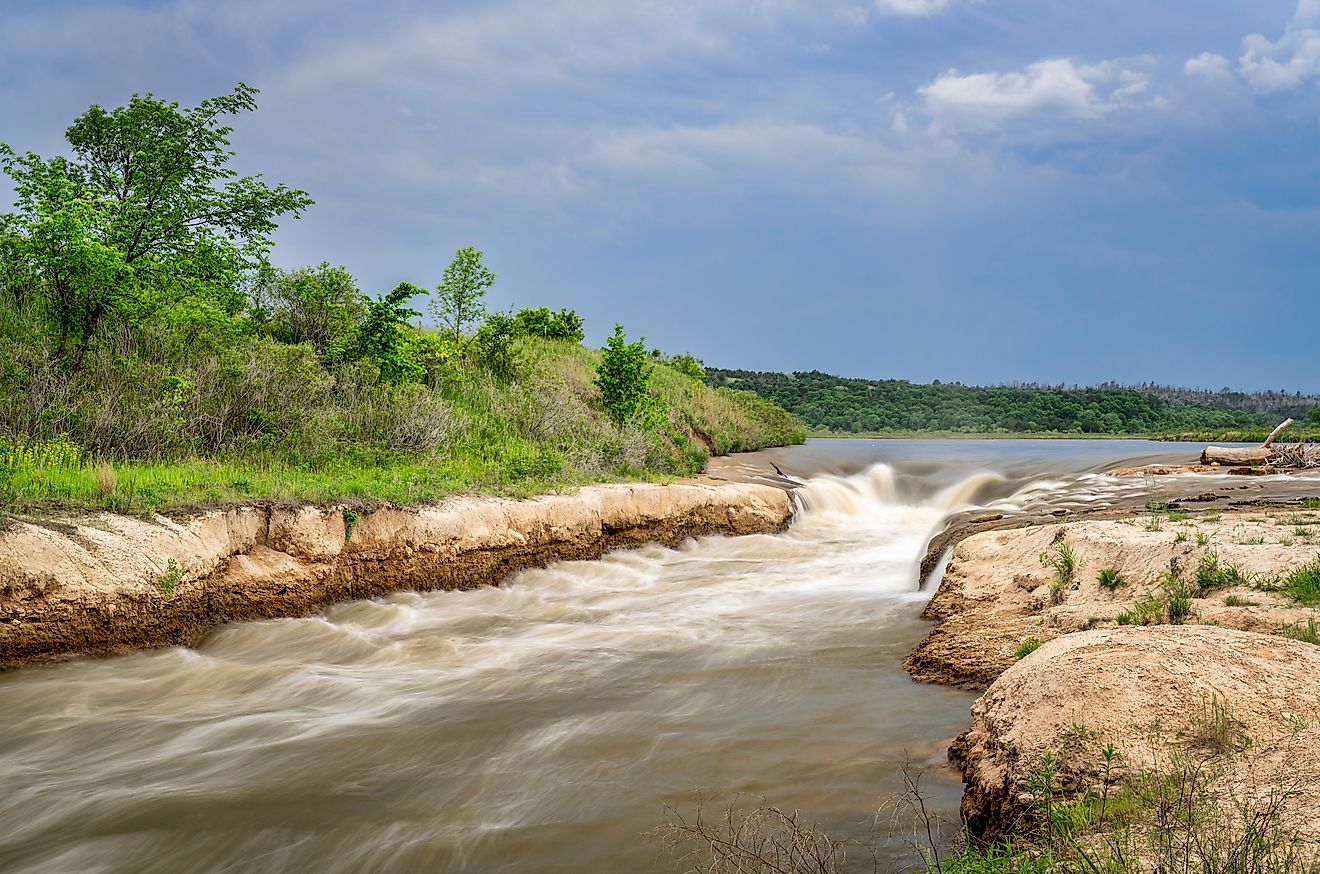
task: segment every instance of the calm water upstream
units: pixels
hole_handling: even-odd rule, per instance
[[[952,816],[961,787],[941,766],[946,745],[967,723],[970,694],[911,683],[899,664],[928,628],[917,617],[927,594],[916,590],[916,562],[928,536],[949,511],[976,505],[1109,501],[1138,487],[1094,474],[1115,462],[1186,457],[1188,448],[1132,441],[817,441],[768,454],[786,473],[806,479],[798,521],[781,537],[708,538],[676,550],[653,548],[521,574],[503,587],[469,592],[406,594],[334,607],[316,618],[231,625],[215,631],[198,647],[25,669],[0,676],[0,872],[333,872],[414,871],[636,872],[673,870],[640,834],[661,822],[666,802],[689,813],[697,790],[716,802],[744,792],[802,810],[837,834],[864,839],[905,758],[936,769],[929,779],[935,805]]]

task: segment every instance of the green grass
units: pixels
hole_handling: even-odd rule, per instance
[[[1115,618],[1119,625],[1146,625],[1159,624],[1163,621],[1165,614],[1165,600],[1158,595],[1152,594],[1144,597],[1135,602],[1131,609],[1122,612]]]
[[[1261,606],[1260,602],[1254,601],[1235,595],[1230,595],[1225,597],[1223,602],[1225,606],[1234,607],[1254,607]]]
[[[1035,638],[1028,638],[1021,643],[1015,652],[1015,658],[1019,660],[1034,652],[1043,645],[1043,641]]]
[[[1317,622],[1315,618],[1310,618],[1305,625],[1297,624],[1283,627],[1276,633],[1280,636],[1320,646],[1320,631],[1317,627]]]
[[[1075,579],[1077,560],[1072,546],[1062,539],[1062,531],[1059,538],[1047,550],[1039,554],[1039,560],[1042,566],[1052,569],[1052,576],[1049,586],[1053,603],[1057,604],[1062,602],[1065,590],[1072,585]]]
[[[1179,625],[1184,623],[1192,614],[1192,592],[1184,581],[1170,574],[1163,584],[1165,592],[1165,615],[1170,624]]]
[[[544,343],[535,362],[535,373],[524,381],[504,382],[479,375],[438,389],[452,419],[449,436],[437,449],[408,451],[339,442],[299,457],[276,445],[258,445],[245,452],[231,451],[217,456],[157,460],[99,456],[63,438],[54,440],[0,439],[0,514],[33,515],[73,511],[111,511],[135,514],[184,511],[262,500],[315,503],[374,502],[415,505],[466,492],[518,497],[568,491],[589,483],[613,481],[668,481],[701,471],[710,456],[802,441],[805,431],[798,422],[765,400],[744,392],[710,388],[661,364],[654,367],[650,386],[667,411],[663,421],[651,426],[617,426],[595,406],[593,380],[599,353],[577,344]]]
[[[1097,582],[1099,586],[1111,592],[1115,591],[1127,582],[1120,572],[1114,568],[1105,568],[1098,573]]]
[[[1281,590],[1296,602],[1308,605],[1320,605],[1320,555],[1315,560],[1294,570],[1283,578],[1281,582]]]
[[[1218,554],[1214,552],[1210,552],[1200,558],[1196,574],[1197,596],[1201,596],[1218,589],[1252,584],[1250,578],[1233,565],[1221,565]]]
[[[1239,429],[1214,429],[1192,430],[1161,434],[1156,438],[1164,441],[1210,443],[1242,443],[1259,444],[1268,438],[1273,426],[1257,428]],[[1300,440],[1306,442],[1320,441],[1320,426],[1305,424],[1295,424],[1281,434],[1280,442],[1294,442]]]

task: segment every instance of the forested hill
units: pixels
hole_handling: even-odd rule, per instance
[[[1249,393],[1176,389],[1160,386],[1124,387],[1112,384],[1093,388],[1034,386],[975,387],[956,383],[916,384],[900,380],[873,380],[846,378],[819,372],[778,373],[707,368],[710,384],[750,390],[788,409],[814,428],[840,432],[938,431],[978,432],[1151,434],[1212,429],[1251,429],[1275,424],[1287,416],[1302,420],[1316,408],[1319,398],[1275,392]]]

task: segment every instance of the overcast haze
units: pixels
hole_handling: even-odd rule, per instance
[[[499,276],[491,304],[573,306],[587,316],[589,341],[600,342],[616,320],[668,352],[689,351],[719,366],[964,382],[1150,380],[1195,386],[1319,390],[1320,298],[1315,284],[1320,220],[1320,0],[1067,2],[1052,0],[702,0],[698,2],[557,0],[478,4],[391,0],[307,3],[0,0],[0,140],[47,155],[62,150],[62,129],[92,102],[118,106],[136,90],[190,103],[246,82],[261,89],[259,111],[235,120],[239,169],[309,190],[319,203],[280,231],[276,261],[289,267],[326,260],[347,266],[373,294],[405,279],[433,287],[456,247],[476,243]]]

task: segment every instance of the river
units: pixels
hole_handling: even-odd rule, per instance
[[[943,763],[947,743],[967,725],[970,693],[913,683],[899,667],[904,655],[926,632],[915,562],[947,514],[970,507],[1114,501],[1143,487],[1096,474],[1113,463],[1181,459],[1188,448],[1132,441],[816,441],[727,463],[724,471],[772,462],[801,482],[798,519],[784,535],[701,539],[674,550],[654,547],[522,573],[500,588],[394,596],[336,606],[313,618],[234,624],[217,629],[196,647],[21,669],[0,677],[0,872],[353,872],[400,871],[639,872],[675,870],[642,834],[664,821],[667,804],[689,817],[700,793],[709,810],[759,799],[802,812],[842,838],[878,843],[884,865],[905,856],[902,841],[875,827],[877,808],[898,789],[902,764],[924,771],[931,806],[954,819],[961,786]]]

